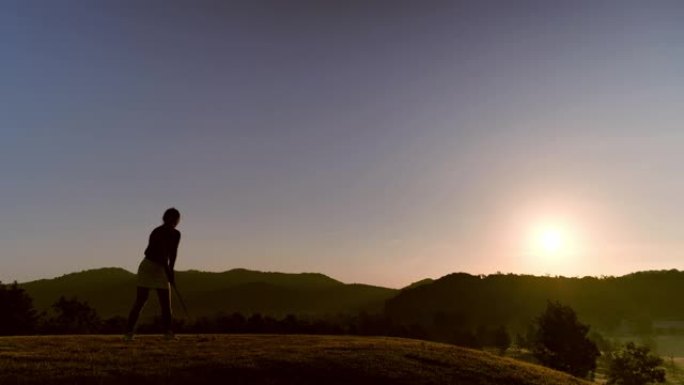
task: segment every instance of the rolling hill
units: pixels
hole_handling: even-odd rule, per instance
[[[684,302],[676,300],[677,293],[684,293],[684,272],[669,270],[640,272],[618,277],[588,277],[578,278],[500,274],[481,276],[459,273],[450,274],[432,282],[404,289],[386,302],[386,313],[394,320],[405,323],[417,323],[439,334],[439,324],[473,330],[480,326],[496,326],[503,325],[515,331],[524,331],[529,322],[543,310],[549,300],[558,301],[573,308],[581,320],[602,331],[617,332],[627,325],[632,332],[647,332],[652,320],[684,320]]]
[[[177,272],[177,283],[193,316],[210,316],[220,312],[240,312],[244,314],[258,313],[280,317],[287,314],[316,315],[363,311],[381,311],[384,301],[395,294],[397,290],[361,284],[345,284],[321,274],[312,273],[292,274],[251,271],[242,268],[219,273],[188,271]],[[135,274],[119,268],[104,268],[69,274],[56,278],[29,282],[20,284],[34,300],[35,307],[39,310],[47,310],[60,296],[75,297],[88,302],[104,318],[127,315],[135,295]],[[157,312],[156,296],[151,295],[149,306],[155,310],[143,313],[146,318]]]
[[[626,325],[634,332],[648,331],[653,320],[684,320],[684,302],[676,300],[675,293],[684,293],[684,273],[676,270],[639,272],[619,277],[590,277],[576,278],[503,274],[479,276],[462,273],[449,274],[437,280],[425,279],[400,290],[360,284],[346,284],[317,273],[289,274],[236,269],[218,273],[194,271],[177,272],[178,285],[193,316],[212,316],[219,312],[227,313],[238,312],[245,314],[259,313],[276,317],[292,314],[304,316],[318,316],[361,311],[383,312],[395,322],[406,325],[419,324],[435,339],[446,340],[439,330],[440,322],[450,333],[455,327],[472,331],[481,326],[506,326],[510,332],[523,332],[531,320],[542,311],[548,300],[557,300],[575,309],[582,321],[601,331],[618,331]],[[57,278],[34,281],[20,284],[32,298],[37,309],[46,310],[62,295],[88,301],[103,318],[126,315],[135,297],[135,274],[119,268],[105,268],[64,275]],[[143,319],[157,314],[156,296],[151,295],[148,307],[154,310],[143,312]]]
[[[431,384],[532,385],[591,384],[566,374],[535,365],[478,351],[437,343],[393,338],[291,335],[184,335],[177,341],[165,341],[159,336],[145,336],[127,344],[117,337],[95,336],[68,336],[18,337],[0,338],[0,383],[53,385],[80,384],[206,384],[227,383],[252,385],[267,384],[373,384],[426,385]]]

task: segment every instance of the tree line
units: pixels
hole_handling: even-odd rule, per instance
[[[503,323],[514,333],[523,332],[532,319],[543,310],[548,299],[553,299],[570,306],[588,323],[603,332],[618,333],[628,325],[630,333],[643,334],[648,333],[653,321],[684,319],[684,302],[674,300],[672,296],[665,294],[684,292],[684,271],[669,270],[640,272],[618,277],[586,277],[580,278],[507,274],[475,275],[456,273],[445,276],[429,284],[402,291],[385,302],[385,310],[393,319],[405,322],[416,322],[429,329],[435,322],[434,318],[440,312],[467,328],[474,328],[481,324],[493,326]]]
[[[361,312],[354,314],[341,314],[332,316],[306,317],[291,314],[278,318],[268,315],[256,313],[246,315],[238,312],[232,313],[217,313],[212,316],[204,316],[190,320],[179,318],[174,320],[174,330],[180,333],[263,333],[296,334],[360,335],[388,336],[432,340],[457,344],[475,348],[494,347],[503,352],[511,345],[511,339],[506,328],[502,325],[495,327],[481,327],[471,331],[459,331],[452,333],[435,334],[420,325],[395,322],[387,314]],[[0,306],[3,310],[3,315],[0,319],[0,335],[65,334],[117,334],[125,331],[126,317],[116,316],[104,319],[86,302],[74,297],[70,298],[61,297],[53,303],[48,311],[39,312],[34,308],[32,298],[16,283],[5,285],[0,282]],[[161,328],[161,318],[157,316],[150,321],[139,323],[138,333],[157,333]]]

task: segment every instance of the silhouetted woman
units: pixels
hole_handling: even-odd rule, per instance
[[[163,224],[151,232],[148,245],[144,253],[145,257],[139,266],[137,274],[137,297],[129,316],[125,340],[132,340],[139,315],[148,298],[150,289],[156,289],[161,308],[165,335],[167,339],[175,339],[171,326],[172,320],[169,284],[175,284],[174,267],[181,235],[176,228],[180,220],[180,212],[174,208],[170,208],[163,214]]]

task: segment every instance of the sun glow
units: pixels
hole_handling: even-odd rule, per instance
[[[557,264],[571,257],[577,245],[569,227],[556,222],[541,223],[533,229],[530,239],[530,253],[539,261]]]
[[[521,270],[539,275],[556,275],[571,276],[593,274],[596,269],[602,265],[602,260],[593,252],[598,234],[602,235],[606,232],[599,232],[602,228],[603,222],[596,220],[596,214],[599,210],[592,210],[588,215],[584,205],[562,203],[540,205],[536,202],[534,207],[522,207],[520,212],[511,223],[515,226],[516,231],[511,233],[511,239],[518,251],[516,260]]]
[[[558,228],[552,227],[544,228],[538,233],[536,241],[538,249],[549,255],[553,255],[557,254],[562,251],[566,240],[564,235],[562,231]]]

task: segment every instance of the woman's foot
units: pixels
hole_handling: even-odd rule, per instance
[[[124,333],[123,340],[125,342],[130,342],[134,340],[135,338],[133,333],[126,333],[125,335]]]
[[[172,332],[168,332],[164,335],[164,339],[167,341],[174,341],[180,339]]]

